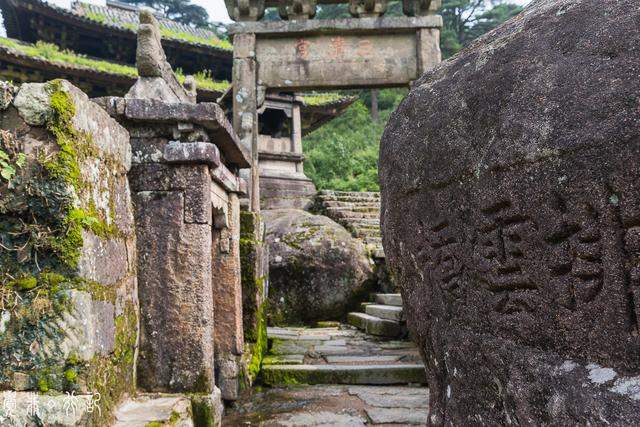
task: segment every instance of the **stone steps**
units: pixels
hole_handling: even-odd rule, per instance
[[[375,304],[371,304],[366,307],[366,314],[373,316],[378,317],[382,319],[395,321],[400,322],[404,320],[403,310],[402,307],[387,305]]]
[[[354,237],[361,238],[372,238],[381,237],[381,232],[379,228],[378,229],[368,228],[363,228],[357,227],[353,229],[352,233]]]
[[[406,330],[404,314],[402,306],[402,298],[400,294],[372,294],[371,297],[372,302],[361,303],[360,308],[363,312],[353,312],[348,314],[348,323],[353,326],[369,334],[384,337],[392,338],[405,336],[407,332]]]
[[[385,257],[382,245],[382,241],[380,227],[380,197],[379,193],[340,192],[336,191],[321,191],[317,197],[316,202],[318,209],[351,232],[353,236],[359,239],[364,243],[375,258],[382,259]]]
[[[347,210],[343,210],[341,211],[337,211],[332,214],[342,220],[348,220],[355,223],[359,220],[374,220],[379,223],[379,211],[373,212],[355,212]]]
[[[352,202],[348,201],[330,200],[326,200],[322,202],[326,208],[348,208],[350,209],[358,207],[371,207],[379,209],[381,204],[378,202],[372,201]]]
[[[381,318],[364,313],[353,312],[348,314],[347,320],[349,324],[359,329],[368,334],[382,337],[393,338],[401,336],[404,334],[404,328],[400,323],[392,320],[381,319]]]
[[[402,307],[403,304],[401,294],[374,294],[374,301],[379,304],[389,305]]]
[[[379,214],[380,208],[375,206],[359,205],[352,207],[327,207],[325,208],[327,212],[335,214],[339,214],[343,212],[356,213],[364,213]]]
[[[398,322],[377,318],[368,328],[376,335],[360,331],[349,326],[318,328],[268,328],[267,332],[270,344],[268,355],[264,358],[260,378],[263,384],[271,386],[282,386],[292,384],[334,384],[367,385],[418,384],[425,383],[425,374],[418,350],[414,344],[408,341],[390,341],[386,337],[397,337],[401,335],[402,325]],[[363,313],[355,313],[356,316],[362,316],[366,319],[374,317]]]
[[[292,384],[340,384],[363,385],[425,384],[426,380],[424,366],[420,364],[379,365],[375,364],[351,365],[330,364],[322,365],[270,365],[264,366],[261,375],[262,382],[266,385],[274,386]]]

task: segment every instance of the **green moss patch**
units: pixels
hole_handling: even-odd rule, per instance
[[[60,49],[57,45],[40,41],[33,45],[26,44],[10,39],[0,37],[0,45],[14,50],[24,55],[31,57],[44,59],[53,63],[57,63],[63,65],[71,65],[76,67],[136,78],[139,76],[136,68],[128,65],[119,64],[107,61],[90,58],[72,51]],[[230,87],[230,83],[226,81],[214,81],[209,71],[203,71],[193,75],[199,88],[221,92],[226,90]],[[186,77],[178,70],[177,74],[179,82],[183,83]]]

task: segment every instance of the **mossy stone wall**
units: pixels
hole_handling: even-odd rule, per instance
[[[0,183],[0,389],[55,394],[72,391],[78,394],[100,394],[100,410],[90,415],[93,424],[103,426],[123,392],[134,390],[138,314],[135,271],[135,236],[131,200],[126,176],[131,158],[128,133],[78,89],[65,81],[53,81],[45,84],[25,84],[18,88],[2,85],[4,103],[0,107],[0,168],[3,172]]]

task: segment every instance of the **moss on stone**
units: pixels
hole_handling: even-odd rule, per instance
[[[180,420],[181,416],[177,411],[172,411],[168,421],[169,421],[170,426],[173,426]]]
[[[0,200],[0,243],[10,250],[0,251],[0,309],[10,312],[10,318],[0,339],[0,388],[10,388],[16,359],[20,360],[19,369],[30,377],[30,384],[42,392],[76,391],[84,389],[101,394],[100,410],[93,413],[93,425],[105,425],[108,416],[123,392],[134,392],[133,367],[137,328],[137,312],[131,302],[125,305],[123,314],[115,318],[115,349],[111,354],[96,356],[91,361],[84,361],[76,354],[68,355],[65,360],[57,354],[47,356],[47,352],[32,350],[32,345],[42,346],[45,340],[53,342],[64,339],[65,331],[54,327],[71,307],[71,290],[88,292],[93,299],[115,304],[117,286],[107,286],[80,278],[76,271],[83,244],[83,232],[90,232],[104,239],[121,236],[113,225],[113,207],[106,213],[99,212],[90,201],[91,191],[112,192],[114,188],[96,189],[82,175],[81,165],[88,160],[101,159],[101,169],[113,170],[112,159],[99,152],[89,135],[74,128],[73,121],[76,111],[72,97],[60,80],[44,85],[50,100],[50,112],[46,118],[46,126],[55,143],[39,147],[35,154],[28,156],[25,168],[16,175],[11,188],[2,187],[3,196]],[[0,148],[16,156],[23,147],[14,140],[0,137]]]
[[[191,397],[191,405],[193,422],[195,427],[213,427],[219,425],[221,420],[216,420],[215,412],[209,395],[192,394]]]
[[[259,310],[258,325],[258,335],[254,342],[254,344],[251,349],[251,359],[247,369],[249,382],[252,384],[259,376],[262,366],[263,359],[268,350],[268,340],[266,322],[266,302],[262,304]]]

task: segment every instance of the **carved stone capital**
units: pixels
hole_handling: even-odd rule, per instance
[[[384,15],[387,9],[387,0],[350,0],[349,9],[351,16],[362,18],[363,17],[376,17]]]
[[[265,8],[265,4],[264,0],[225,0],[226,7],[231,18],[236,21],[258,21],[264,16]]]
[[[285,20],[299,20],[310,19],[314,17],[316,13],[316,0],[280,0],[279,13],[281,18]]]
[[[402,0],[403,9],[403,13],[408,16],[423,16],[435,14],[439,10],[442,5],[442,0]]]

